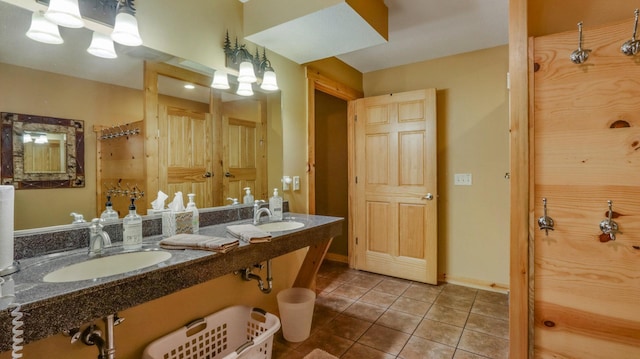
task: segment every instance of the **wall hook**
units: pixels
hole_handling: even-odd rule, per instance
[[[608,214],[607,218],[601,221],[599,226],[601,231],[605,235],[600,237],[600,242],[607,242],[611,240],[615,241],[617,233],[622,234],[619,230],[618,224],[613,220],[612,200],[608,200]]]
[[[545,233],[548,237],[548,231],[550,230],[554,230],[554,226],[555,224],[553,219],[547,215],[547,200],[548,199],[544,198],[542,199],[543,203],[543,216],[539,217],[538,220],[539,229],[541,230],[545,230]]]
[[[637,54],[640,49],[640,41],[636,39],[637,30],[638,22],[640,11],[639,9],[635,9],[634,16],[635,14],[635,19],[633,33],[631,39],[624,42],[621,48],[621,52],[626,55],[631,56]]]
[[[588,49],[582,49],[583,39],[582,32],[583,22],[581,21],[577,24],[578,28],[579,36],[578,48],[571,53],[570,58],[573,63],[577,64],[581,64],[587,61],[589,54],[592,50]]]

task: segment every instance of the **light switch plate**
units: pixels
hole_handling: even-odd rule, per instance
[[[282,190],[284,191],[288,191],[290,188],[290,184],[292,181],[290,176],[283,176],[282,181]]]
[[[300,177],[298,176],[293,176],[293,190],[296,191],[300,190]]]
[[[454,185],[465,185],[469,186],[472,185],[472,174],[468,173],[464,173],[462,174],[455,174],[454,177]]]

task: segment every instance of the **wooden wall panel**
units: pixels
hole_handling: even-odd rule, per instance
[[[535,228],[534,291],[534,349],[536,358],[640,358],[640,207],[640,79],[640,63],[637,58],[623,55],[618,48],[629,38],[632,21],[594,29],[584,28],[584,47],[593,51],[584,64],[573,64],[568,55],[577,48],[577,33],[563,33],[534,39],[534,80],[534,187],[535,219],[543,214],[542,197],[547,199],[548,215],[554,219],[556,228],[548,234]],[[608,216],[608,199],[613,201],[613,217],[622,233],[617,234],[615,241],[602,234],[598,224]]]

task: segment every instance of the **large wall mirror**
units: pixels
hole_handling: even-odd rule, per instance
[[[210,77],[214,70],[147,47],[127,47],[116,44],[117,59],[101,59],[88,54],[86,50],[91,40],[91,31],[85,28],[79,29],[59,28],[65,44],[52,45],[35,42],[25,36],[31,20],[32,12],[0,0],[0,22],[2,26],[0,39],[0,112],[29,114],[37,116],[70,119],[82,119],[84,123],[84,186],[61,189],[42,189],[35,191],[16,191],[15,204],[15,226],[16,230],[71,223],[70,211],[81,213],[88,219],[96,216],[104,198],[104,184],[98,183],[97,176],[99,157],[112,154],[98,154],[99,134],[95,129],[139,122],[145,119],[144,63],[168,64],[201,74],[207,72]],[[282,161],[282,126],[280,116],[280,93],[265,95],[268,144],[268,163],[262,176],[268,176],[268,187],[276,186],[281,175]],[[212,112],[222,121],[224,108],[243,101],[250,102],[260,101],[254,96],[243,99],[206,87],[205,91],[218,102]],[[225,193],[232,197],[239,196],[229,191],[242,186],[239,182],[230,184],[220,192],[213,205],[227,205]],[[173,196],[170,188],[145,188],[147,183],[135,183],[146,191],[145,198],[150,204],[159,189]],[[116,178],[125,178],[136,165],[122,165]],[[179,95],[167,92],[158,94],[164,99],[174,98],[163,102],[178,102]],[[222,166],[211,176],[217,180],[225,177]],[[145,168],[145,177],[154,176],[159,168]],[[220,163],[221,153],[215,153],[215,162]],[[215,184],[214,189],[218,190],[225,185]],[[139,136],[145,139],[148,134],[144,131]],[[200,104],[205,100],[190,100]],[[143,156],[136,152],[135,160]]]

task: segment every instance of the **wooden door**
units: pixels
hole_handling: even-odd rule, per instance
[[[625,56],[620,51],[620,45],[630,38],[631,21],[623,24],[584,30],[585,48],[594,49],[587,61],[580,65],[570,62],[569,55],[576,47],[576,35],[573,31],[534,39],[533,71],[533,182],[531,200],[535,205],[533,224],[543,215],[543,197],[547,200],[547,214],[554,220],[555,229],[546,233],[535,225],[530,232],[534,234],[534,302],[534,353],[536,358],[612,358],[623,359],[640,358],[640,100],[640,63],[637,56]],[[600,230],[600,222],[608,218],[608,200],[612,200],[613,218],[621,230],[613,241]]]
[[[437,284],[437,235],[436,98],[435,89],[429,89],[360,99],[350,102],[355,109],[354,150],[352,164],[356,167],[352,181],[354,192],[354,204],[350,209],[354,222],[354,236],[356,243],[356,265],[357,269],[434,284]]]
[[[194,193],[197,208],[213,207],[212,164],[212,119],[210,114],[159,105],[160,156],[159,171],[159,189],[168,191],[167,205],[173,198],[175,192],[181,191],[186,205],[188,193]]]
[[[223,136],[223,170],[224,174],[223,185],[223,198],[236,198],[241,204],[245,194],[244,187],[250,187],[256,201],[260,199],[267,200],[269,196],[266,186],[267,181],[266,160],[267,151],[266,130],[266,115],[263,111],[265,107],[260,101],[251,101],[246,100],[224,104],[224,111],[222,128]]]

